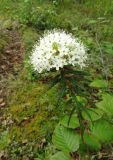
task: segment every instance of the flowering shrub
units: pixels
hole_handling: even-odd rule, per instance
[[[38,42],[34,47],[31,57],[31,63],[36,71],[39,73],[41,73],[44,71],[51,71],[49,70],[56,68],[54,69],[58,70],[61,68],[62,68],[67,65],[78,66],[81,68],[85,66],[85,62],[87,58],[86,49],[82,43],[83,42],[81,42],[71,34],[65,33],[67,32],[56,30],[52,30],[54,31],[49,31],[46,33],[44,35]]]
[[[112,142],[113,138],[113,129],[112,124],[107,121],[106,118],[107,114],[113,115],[112,102],[112,97],[108,94],[103,95],[103,101],[97,103],[95,107],[89,100],[94,98],[90,95],[92,87],[101,88],[101,93],[107,89],[108,84],[106,81],[98,80],[95,81],[89,86],[90,79],[88,77],[85,71],[78,70],[79,68],[83,68],[86,64],[87,56],[86,49],[82,42],[81,42],[71,34],[65,33],[67,32],[56,30],[52,30],[54,31],[49,31],[45,33],[43,37],[39,39],[38,43],[35,45],[30,58],[30,61],[35,71],[39,73],[43,73],[44,71],[59,70],[61,71],[54,75],[54,77],[51,81],[52,83],[52,87],[58,84],[57,88],[58,90],[58,102],[55,107],[61,106],[61,99],[65,101],[65,115],[59,122],[55,129],[52,137],[52,141],[58,151],[54,155],[50,156],[50,160],[62,159],[63,160],[73,160],[73,156],[76,151],[79,151],[85,154],[87,150],[96,151],[100,149],[103,143],[108,143]],[[106,103],[109,102],[109,104]]]

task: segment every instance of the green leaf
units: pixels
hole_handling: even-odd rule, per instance
[[[102,98],[103,100],[102,101],[97,103],[96,106],[100,109],[102,110],[109,115],[113,116],[113,96],[109,94],[103,94]]]
[[[71,156],[62,152],[58,152],[49,159],[51,160],[72,160],[72,158],[70,157]]]
[[[84,136],[84,140],[88,147],[90,147],[91,150],[99,150],[101,147],[101,145],[99,141],[95,136],[91,134],[85,133]]]
[[[101,120],[96,121],[92,127],[92,133],[102,142],[109,142],[113,140],[113,125],[112,125],[108,122],[104,120],[101,119]]]
[[[97,79],[93,81],[90,85],[91,87],[100,88],[107,88],[108,86],[108,82],[105,80],[104,80]]]
[[[66,128],[62,126],[58,125],[60,126],[57,126],[54,132],[53,137],[53,143],[57,148],[58,149],[68,153],[71,152],[75,152],[79,147],[79,136],[72,130],[68,128]]]
[[[75,129],[75,128],[79,127],[79,121],[77,117],[77,115],[72,115],[69,122],[69,118],[71,116],[66,115],[60,122],[60,124],[61,124],[66,127]]]
[[[82,115],[83,115],[84,119],[88,120],[88,121],[91,121],[91,120],[94,121],[100,119],[102,116],[103,113],[101,112],[101,110],[98,109],[98,108],[90,108],[88,109],[86,108],[86,110],[87,110],[88,114],[84,111],[82,112]],[[89,117],[90,114],[90,117]],[[89,114],[89,115],[88,115]]]
[[[49,88],[50,89],[56,85],[56,84],[60,82],[61,78],[60,75],[57,75],[57,77],[56,75],[50,83]]]

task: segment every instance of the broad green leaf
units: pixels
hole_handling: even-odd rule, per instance
[[[57,148],[58,149],[68,153],[71,152],[75,152],[79,147],[79,137],[72,129],[66,128],[62,126],[58,125],[60,126],[57,126],[54,132],[53,137],[53,143]]]
[[[58,152],[49,159],[51,160],[72,160],[72,159],[69,154],[66,154],[62,152]]]
[[[60,121],[60,125],[61,124],[66,127],[75,129],[75,128],[79,127],[79,121],[77,117],[77,115],[72,115],[70,119],[70,122],[69,120],[69,116],[67,115]]]
[[[92,133],[102,142],[109,142],[113,140],[113,125],[112,125],[108,122],[104,120],[101,119],[101,120],[96,121],[92,127]]]
[[[100,109],[102,110],[109,115],[113,116],[113,96],[109,94],[103,94],[102,98],[103,100],[102,101],[97,103],[96,106]]]
[[[88,147],[90,147],[91,150],[99,150],[101,147],[101,145],[99,141],[95,136],[91,134],[85,133],[84,136],[84,140]]]
[[[107,88],[108,86],[108,82],[105,80],[104,80],[97,79],[93,81],[90,85],[91,87],[102,88]]]
[[[102,112],[102,111],[97,108],[90,108],[85,110],[87,110],[87,112],[83,111],[82,114],[84,118],[85,119],[89,121],[93,121],[97,120],[101,118],[103,113]],[[88,115],[87,113],[88,111]],[[90,114],[90,118],[89,116]]]

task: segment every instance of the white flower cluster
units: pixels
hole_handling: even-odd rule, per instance
[[[67,32],[54,30],[52,31],[48,31],[48,32],[44,34],[43,38],[40,38],[40,39],[36,45],[34,47],[31,57],[30,56],[31,63],[36,71],[39,73],[41,73],[44,71],[49,71],[53,68],[57,69],[58,71],[61,67],[62,68],[67,65],[80,66],[81,68],[85,66],[85,62],[87,58],[86,50],[83,44],[76,38],[70,34],[65,33]]]

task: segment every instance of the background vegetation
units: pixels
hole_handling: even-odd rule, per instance
[[[61,160],[56,157],[60,156],[62,160],[70,160],[69,154],[67,157],[67,153],[72,153],[71,158],[75,159],[79,158],[84,160],[109,159],[107,160],[113,159],[112,145],[113,137],[113,55],[113,0],[64,0],[3,0],[5,1],[0,0],[0,79],[0,107],[1,111],[0,116],[0,158],[8,160],[50,160],[51,155],[55,154],[57,150],[65,151],[64,148],[68,148],[68,151],[65,156],[62,152],[56,153],[60,155],[54,155],[52,160]],[[88,62],[88,66],[86,70],[89,74],[88,78],[81,81],[83,77],[77,81],[81,87],[82,87],[82,96],[79,90],[78,98],[81,103],[88,108],[95,109],[98,114],[91,111],[91,119],[86,113],[82,113],[86,123],[90,126],[91,134],[85,133],[84,137],[87,147],[83,145],[73,153],[73,147],[69,148],[69,140],[62,139],[67,136],[62,134],[68,134],[66,129],[61,135],[60,128],[56,128],[57,124],[70,128],[75,131],[79,126],[79,124],[75,124],[76,116],[71,119],[70,126],[67,126],[67,119],[65,115],[68,117],[72,107],[66,102],[72,98],[67,95],[63,97],[58,107],[56,106],[59,100],[59,96],[61,93],[57,91],[58,84],[49,90],[51,78],[54,77],[54,74],[46,74],[41,77],[35,73],[29,64],[29,56],[31,53],[33,45],[43,33],[47,29],[59,28],[67,31],[80,38],[88,48],[89,59]],[[68,146],[59,147],[58,140],[59,142],[59,136],[64,145],[66,140]],[[75,138],[74,136],[70,134],[70,137]],[[95,124],[92,126],[91,120]]]

